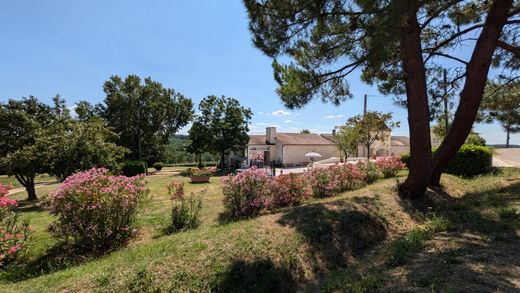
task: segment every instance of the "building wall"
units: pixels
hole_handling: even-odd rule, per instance
[[[371,147],[371,155],[374,156],[374,155],[379,156],[388,156],[390,155],[392,151],[390,146],[391,144],[391,137],[389,132],[388,134],[384,140],[378,140],[373,143]],[[367,155],[367,151],[365,147],[359,144],[358,149],[358,157],[366,157]],[[379,151],[381,153],[376,153]]]
[[[391,155],[394,156],[400,156],[405,153],[409,153],[410,149],[410,147],[408,146],[392,146],[391,149]]]
[[[334,145],[284,145],[283,148],[283,157],[282,164],[285,166],[290,166],[305,165],[309,163],[310,159],[304,156],[305,154],[311,152],[316,152],[323,156],[314,160],[320,160],[327,159],[331,157],[339,157],[340,155],[339,149]]]

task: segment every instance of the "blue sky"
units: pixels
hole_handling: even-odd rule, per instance
[[[298,131],[305,128],[318,132],[330,132],[334,126],[343,124],[348,117],[362,113],[362,94],[369,94],[369,110],[393,111],[395,120],[401,121],[401,127],[393,131],[396,135],[408,135],[408,130],[406,110],[394,105],[390,97],[381,97],[376,89],[360,82],[359,75],[352,75],[349,80],[355,98],[338,107],[316,100],[303,109],[292,111],[284,108],[275,92],[277,85],[273,78],[271,61],[252,45],[245,10],[240,0],[212,1],[195,0],[185,1],[122,1],[108,0],[54,1],[33,1],[5,1],[0,8],[0,57],[0,101],[29,95],[33,95],[47,103],[58,92],[71,105],[80,100],[87,100],[93,103],[103,101],[102,83],[112,75],[125,76],[129,74],[136,74],[142,77],[149,76],[193,99],[196,104],[207,95],[223,95],[239,99],[242,104],[251,108],[254,114],[250,132],[263,133],[266,126],[276,125],[280,131]],[[476,130],[482,133],[489,143],[505,143],[505,135],[499,125],[477,125]],[[512,143],[520,144],[520,135],[512,135]]]

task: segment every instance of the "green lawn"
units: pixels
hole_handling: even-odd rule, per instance
[[[0,175],[0,184],[9,185],[10,185],[14,188],[19,188],[23,186],[18,182],[14,176]],[[44,175],[37,175],[35,179],[35,183],[41,183],[46,182],[55,181],[55,178],[46,174],[42,174]]]
[[[520,169],[502,169],[501,173],[487,175],[472,179],[462,179],[448,175],[443,176],[444,193],[430,193],[432,209],[426,213],[419,213],[395,195],[395,179],[382,180],[359,190],[320,200],[314,199],[302,206],[284,209],[252,219],[229,223],[221,222],[219,216],[223,211],[220,179],[214,176],[210,184],[189,184],[187,178],[164,172],[146,177],[151,197],[140,212],[137,224],[139,233],[126,247],[103,256],[83,256],[60,250],[45,229],[52,219],[39,204],[20,203],[20,217],[29,219],[34,232],[22,264],[15,265],[0,273],[0,292],[53,292],[62,291],[133,292],[170,291],[184,292],[215,291],[255,292],[309,290],[371,292],[379,290],[393,291],[397,289],[437,291],[488,291],[492,288],[513,291],[520,289],[519,234],[520,216],[516,210],[520,203]],[[163,233],[169,222],[170,205],[165,185],[173,178],[186,181],[186,192],[208,189],[203,204],[201,227],[197,229],[171,235]],[[41,187],[38,191],[40,197],[44,197],[57,185]],[[24,192],[14,196],[23,200]],[[397,180],[404,180],[404,171]]]

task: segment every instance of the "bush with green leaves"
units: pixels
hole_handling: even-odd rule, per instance
[[[379,179],[383,177],[383,175],[375,163],[371,162],[365,163],[366,162],[361,162],[357,164],[360,169],[361,169],[365,176],[364,178],[366,183],[369,184],[373,183]]]
[[[172,212],[171,225],[168,230],[171,232],[177,232],[198,227],[200,222],[199,215],[202,208],[202,197],[206,191],[204,190],[198,194],[190,193],[187,197],[184,193],[184,182],[172,180],[168,186],[168,190],[172,204]]]
[[[457,153],[445,170],[446,173],[466,177],[470,177],[491,171],[492,167],[492,152],[490,148],[483,146],[468,144],[464,144]],[[401,156],[401,160],[409,169],[410,165],[410,153],[406,153]],[[435,154],[436,150],[431,151]]]
[[[465,177],[471,177],[476,175],[483,174],[489,172],[492,168],[492,152],[490,148],[484,146],[472,145],[463,145],[457,153],[453,159],[448,165],[446,169],[446,173],[448,173]]]
[[[162,170],[162,169],[164,166],[165,165],[161,162],[155,162],[153,165],[154,169],[158,171]]]
[[[127,161],[123,163],[122,170],[121,170],[124,176],[130,177],[142,174],[146,174],[147,172],[147,166],[145,162],[139,161]]]

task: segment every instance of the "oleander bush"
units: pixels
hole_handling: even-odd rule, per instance
[[[368,162],[360,162],[357,164],[360,169],[364,175],[364,179],[367,184],[369,184],[373,183],[379,179],[383,177],[383,175],[381,171],[380,171],[375,163],[370,161]]]
[[[312,190],[305,177],[291,173],[283,175],[280,175],[272,179],[270,188],[271,192],[271,203],[270,207],[278,207],[299,205],[300,204],[312,195]]]
[[[144,178],[140,176],[129,177],[123,176],[113,176],[108,174],[108,170],[103,168],[98,169],[94,168],[88,171],[76,173],[68,177],[56,191],[50,194],[49,202],[50,212],[57,219],[50,225],[49,231],[57,238],[66,242],[71,241],[78,247],[88,250],[104,250],[113,248],[127,241],[134,233],[133,227],[139,205],[147,194]]]
[[[223,189],[223,202],[228,216],[232,219],[246,218],[258,215],[261,211],[269,206],[270,202],[270,184],[268,175],[263,170],[252,167],[241,172],[236,175],[230,175],[222,177]]]
[[[205,192],[205,189],[198,194],[190,193],[187,197],[184,192],[184,182],[173,180],[168,184],[168,190],[172,204],[172,212],[171,225],[168,229],[170,233],[198,227],[200,223],[199,216],[202,206],[202,198]]]
[[[399,171],[403,169],[405,165],[401,160],[400,158],[396,157],[381,157],[376,160],[376,164],[377,168],[381,171],[384,177],[387,178],[396,177]]]
[[[13,210],[13,209],[17,204],[16,200],[11,199],[7,197],[9,188],[7,186],[0,184],[0,268],[4,267],[16,259],[17,255],[26,247],[26,243],[29,235],[28,222],[19,223],[17,215]]]
[[[336,188],[330,178],[326,168],[317,168],[309,171],[305,176],[311,187],[312,191],[314,197],[325,197],[332,196],[334,193]]]
[[[325,168],[315,168],[305,175],[311,187],[315,197],[325,197],[349,190],[353,190],[361,187],[365,185],[365,181],[366,175],[363,169],[357,164],[346,164],[342,165],[335,165]]]

